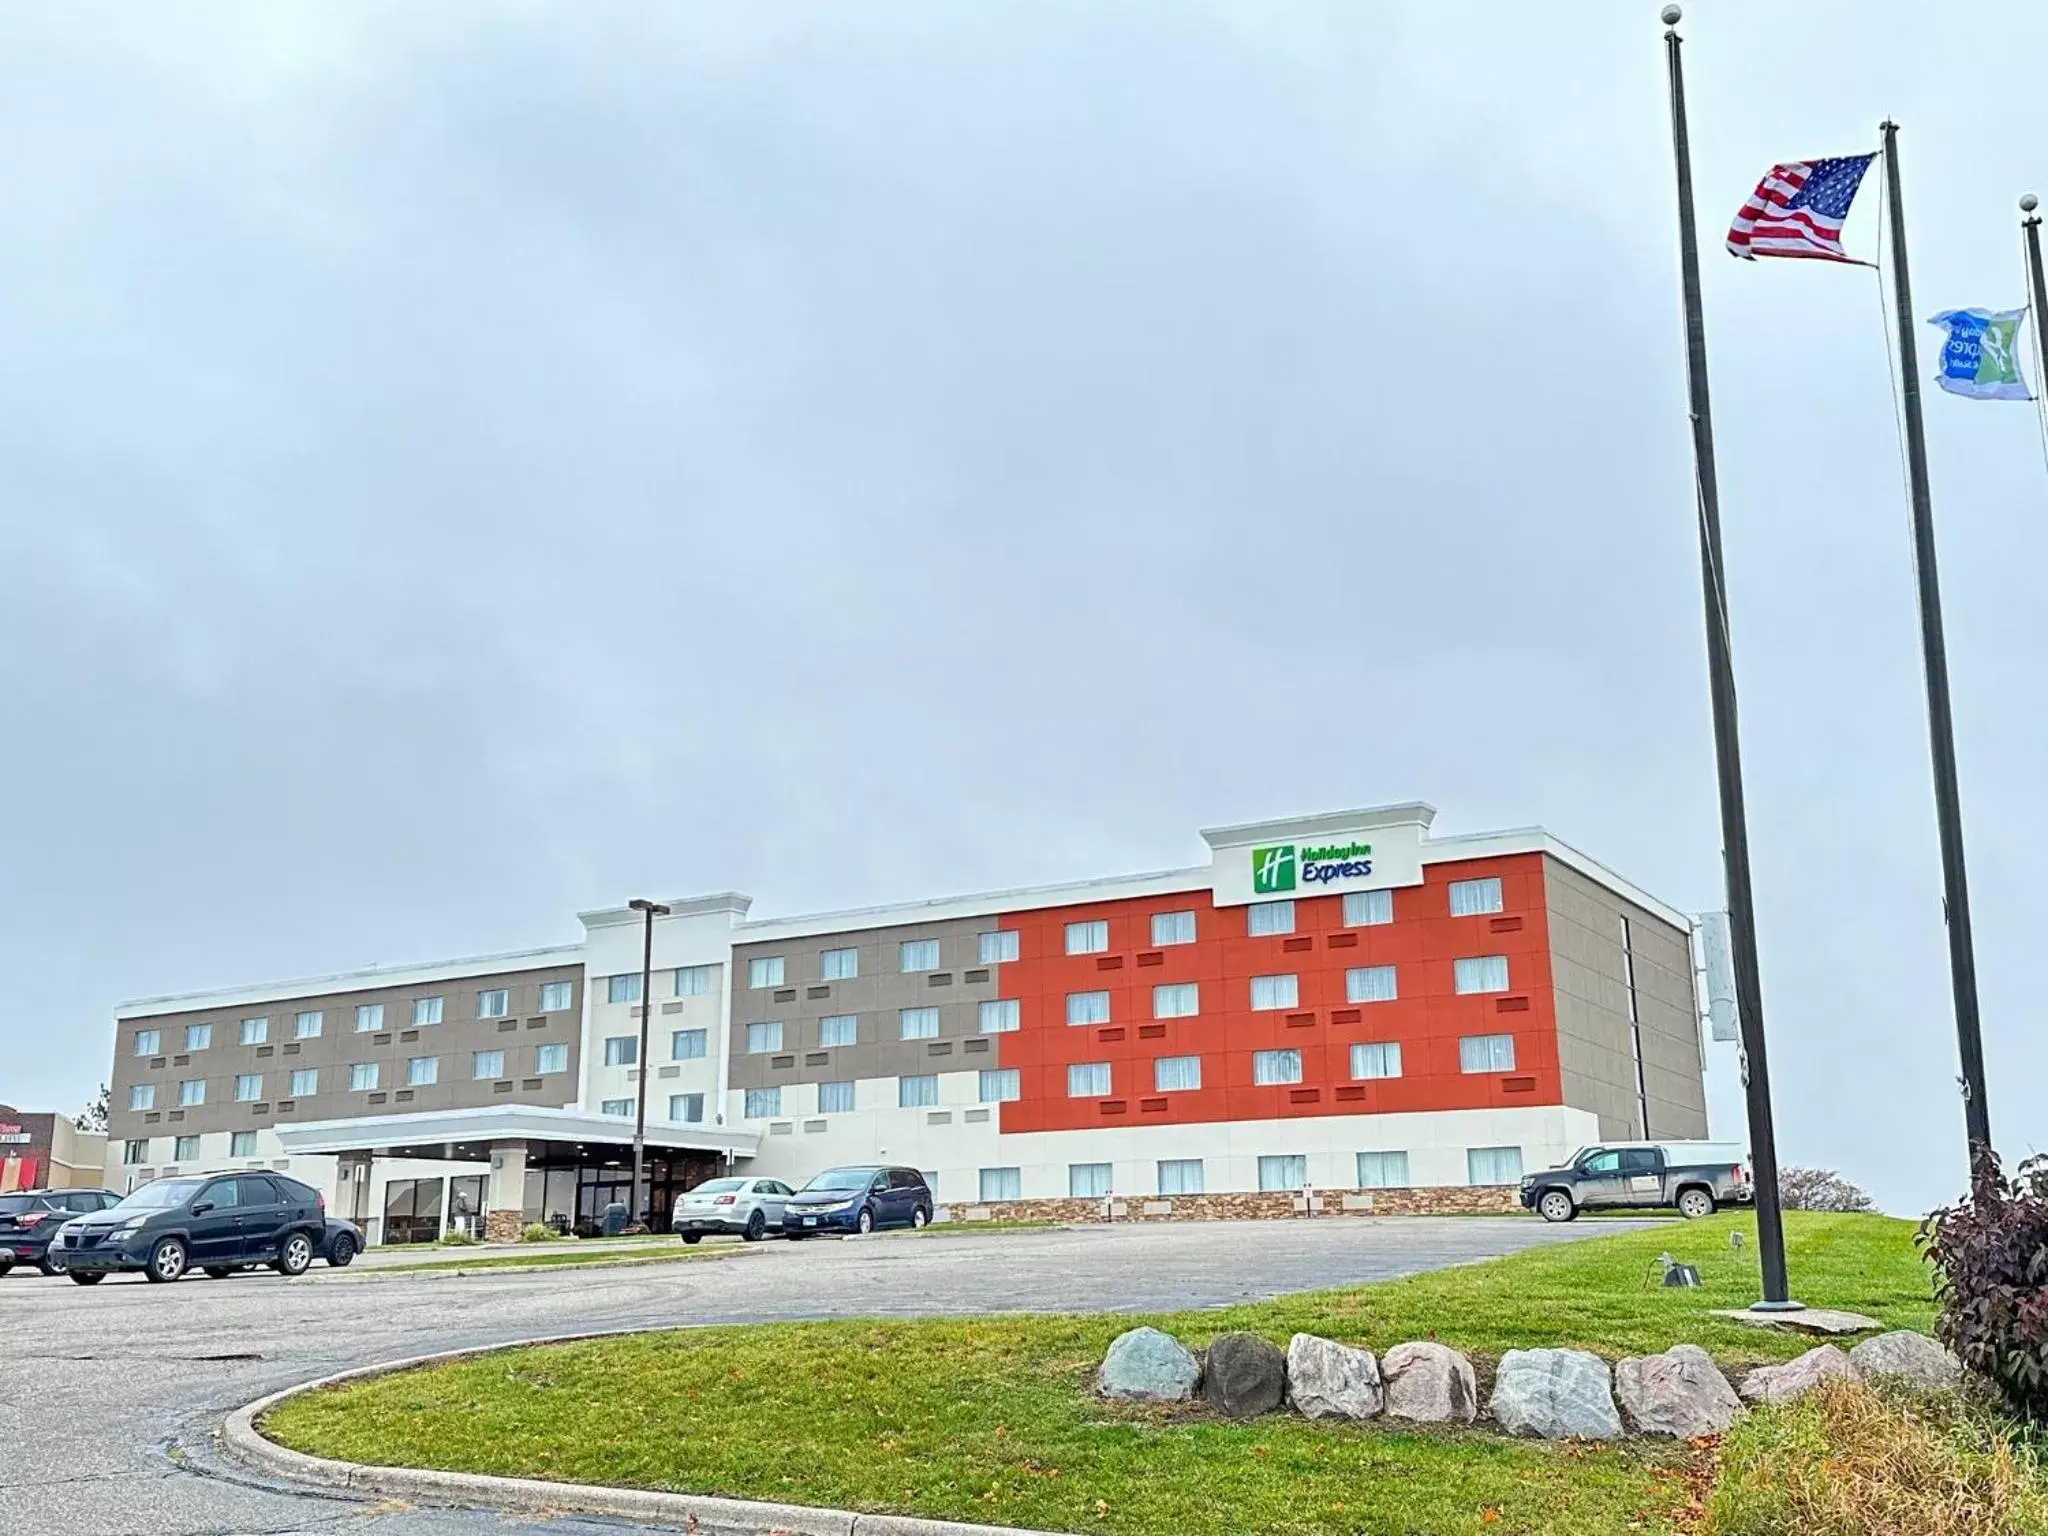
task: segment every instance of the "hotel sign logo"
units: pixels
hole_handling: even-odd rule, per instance
[[[1293,844],[1253,849],[1251,855],[1253,891],[1259,895],[1270,895],[1294,891],[1296,887],[1296,848]]]
[[[1311,846],[1283,845],[1255,848],[1251,851],[1252,892],[1258,896],[1276,896],[1297,890],[1297,883],[1313,886],[1336,881],[1369,877],[1373,874],[1372,844],[1357,843]]]

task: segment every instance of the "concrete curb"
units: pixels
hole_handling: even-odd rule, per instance
[[[549,1336],[429,1354],[345,1371],[287,1388],[253,1401],[229,1415],[216,1436],[221,1454],[244,1467],[293,1482],[422,1502],[524,1513],[574,1513],[614,1517],[673,1526],[705,1536],[1059,1536],[1027,1529],[572,1483],[359,1464],[299,1453],[269,1440],[256,1427],[263,1415],[298,1395],[346,1383],[364,1381],[420,1367],[514,1349],[674,1330],[661,1327]]]

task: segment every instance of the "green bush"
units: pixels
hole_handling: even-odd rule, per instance
[[[561,1235],[546,1223],[531,1223],[522,1228],[519,1241],[526,1243],[538,1243],[558,1240]]]
[[[478,1239],[464,1232],[458,1231],[449,1231],[439,1241],[439,1246],[472,1246],[478,1244]]]
[[[2048,1156],[2022,1161],[2014,1177],[2004,1177],[1995,1152],[1982,1147],[1976,1161],[1970,1198],[1930,1214],[1918,1235],[1927,1257],[1938,1269],[1935,1289],[1940,1308],[1935,1333],[1967,1366],[1993,1382],[2014,1411],[2048,1425]]]

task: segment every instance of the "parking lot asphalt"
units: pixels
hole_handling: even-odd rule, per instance
[[[516,1518],[482,1511],[401,1508],[257,1479],[219,1461],[211,1437],[228,1412],[265,1393],[352,1367],[422,1354],[554,1334],[704,1323],[1014,1311],[1144,1311],[1214,1307],[1291,1292],[1384,1279],[1632,1228],[1635,1221],[1549,1226],[1530,1220],[1478,1218],[1341,1219],[911,1235],[751,1247],[724,1261],[644,1267],[417,1274],[316,1270],[290,1282],[268,1271],[161,1286],[124,1275],[90,1288],[20,1270],[0,1281],[0,1528],[15,1536],[263,1536],[342,1531],[361,1536],[474,1536],[484,1532],[596,1534],[634,1528],[606,1520]]]

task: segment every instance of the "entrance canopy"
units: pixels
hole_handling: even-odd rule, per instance
[[[530,1165],[585,1163],[631,1151],[634,1122],[614,1115],[593,1115],[580,1110],[516,1105],[493,1106],[275,1125],[285,1153],[293,1155],[369,1153],[382,1157],[488,1162],[496,1143],[525,1142]],[[700,1153],[738,1160],[755,1156],[758,1134],[716,1125],[692,1125],[650,1120],[644,1130],[648,1148]]]

